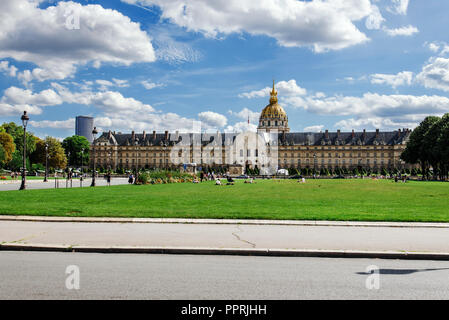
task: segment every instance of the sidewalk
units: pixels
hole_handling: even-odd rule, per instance
[[[417,224],[383,225],[367,223],[356,223],[352,226],[347,223],[321,222],[329,225],[318,225],[319,222],[293,221],[299,224],[276,224],[262,220],[257,224],[244,223],[233,221],[202,221],[182,219],[166,219],[164,223],[153,221],[133,221],[141,223],[128,223],[121,219],[106,220],[107,222],[55,222],[58,217],[16,217],[0,216],[0,250],[29,250],[122,253],[228,254],[282,256],[308,256],[425,259],[449,260],[449,226],[445,224]],[[27,218],[35,220],[52,219],[53,222],[35,221],[13,221]]]

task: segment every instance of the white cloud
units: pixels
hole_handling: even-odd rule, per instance
[[[289,102],[293,102],[292,106],[305,109],[310,112],[324,115],[345,116],[356,116],[360,118],[367,117],[402,117],[406,115],[417,114],[441,114],[449,111],[449,98],[441,96],[437,96],[389,95],[382,95],[375,93],[365,93],[362,97],[348,96],[333,96],[321,99],[312,98],[308,97],[300,100],[289,100]]]
[[[365,24],[366,28],[372,30],[372,29],[376,30],[380,29],[382,24],[385,20],[382,16],[377,6],[373,5],[371,14],[368,16],[365,22]]]
[[[449,59],[441,57],[431,58],[428,64],[424,66],[421,72],[416,76],[416,80],[427,88],[440,89],[440,90],[449,91]]]
[[[223,115],[214,112],[208,111],[206,112],[202,112],[198,114],[198,117],[203,123],[206,127],[212,127],[219,128],[224,127],[227,123],[227,118]]]
[[[249,118],[250,123],[258,123],[260,115],[260,112],[255,112],[247,108],[243,108],[242,110],[238,112],[234,112],[230,110],[227,112],[231,115],[244,120],[248,120],[248,116]]]
[[[69,119],[60,121],[49,120],[37,121],[29,121],[30,125],[36,128],[45,128],[60,129],[64,129],[68,130],[76,128],[75,127],[75,121],[74,117]]]
[[[124,118],[131,117],[127,120],[135,119],[139,119],[140,115],[145,116],[146,114],[155,112],[155,110],[149,105],[141,102],[132,98],[128,98],[124,97],[121,93],[112,91],[107,91],[105,92],[99,92],[94,94],[91,98],[90,103],[94,105],[98,108],[104,111],[105,115],[112,115],[116,116],[119,115]]]
[[[438,43],[432,42],[433,43],[429,43],[428,46],[429,50],[430,50],[435,53],[437,53],[440,49],[440,45]]]
[[[165,86],[162,84],[154,83],[147,80],[143,80],[145,81],[141,81],[141,84],[145,89],[150,90],[156,88]]]
[[[11,87],[6,89],[2,98],[0,102],[15,105],[24,105],[47,106],[58,105],[64,102],[59,95],[55,91],[51,89],[44,90],[39,93],[34,93],[30,90],[15,87]]]
[[[78,66],[93,63],[97,68],[103,63],[114,63],[128,65],[138,62],[153,62],[156,58],[149,36],[141,30],[139,24],[133,22],[127,17],[115,10],[105,9],[99,5],[82,5],[71,1],[65,2],[61,1],[44,9],[38,8],[38,1],[24,0],[1,0],[0,5],[0,58],[12,58],[18,61],[33,62],[37,67],[32,70],[25,70],[19,74],[21,80],[26,81],[36,80],[41,81],[49,79],[64,79],[74,74]],[[80,16],[80,29],[70,30],[66,25],[67,20],[73,13]]]
[[[233,125],[226,127],[224,131],[228,133],[233,133],[248,132],[257,132],[257,125],[251,123],[249,124],[246,122],[238,122]]]
[[[288,47],[308,46],[313,48],[316,52],[341,49],[362,43],[368,40],[367,36],[358,29],[354,23],[372,14],[372,6],[370,0],[299,1],[295,0],[234,0],[220,1],[198,0],[194,1],[174,0],[121,0],[127,3],[148,6],[159,6],[162,12],[162,18],[167,20],[190,31],[200,32],[209,37],[246,32],[252,35],[262,35],[271,37],[276,39],[280,45]]]
[[[388,35],[392,37],[399,36],[411,36],[414,34],[419,32],[419,30],[415,27],[410,25],[404,27],[392,29],[386,28],[383,29]]]
[[[42,113],[42,109],[39,107],[31,105],[13,105],[5,103],[0,102],[0,114],[3,116],[13,116],[23,114],[23,111],[28,111],[26,112],[30,115],[32,114],[37,115]]]
[[[197,50],[193,49],[188,43],[175,40],[167,29],[157,28],[153,33],[153,42],[155,46],[157,60],[165,61],[171,64],[178,64],[192,62],[197,62],[202,58],[202,54]]]
[[[293,79],[288,81],[282,81],[278,82],[275,86],[277,91],[280,96],[287,96],[304,95],[308,92],[303,88],[297,85],[296,80]],[[239,97],[251,99],[254,98],[268,97],[272,89],[271,87],[267,87],[261,90],[257,90],[246,93],[239,94]]]
[[[371,117],[355,119],[353,118],[337,122],[334,126],[335,127],[345,131],[356,130],[360,131],[364,129],[371,130],[377,129],[388,130],[396,130],[399,128],[415,128],[419,122],[423,120],[427,115],[421,115],[419,119],[413,121],[409,121],[405,119],[398,119],[394,120],[386,118],[376,117]]]
[[[394,88],[399,87],[397,86],[411,85],[413,80],[413,72],[403,71],[405,72],[400,72],[397,74],[374,74],[370,76],[371,78],[371,83],[376,84],[385,84],[390,86]]]
[[[306,132],[320,132],[324,129],[324,125],[312,125],[314,126],[309,126],[304,128],[303,131]]]
[[[393,6],[388,7],[388,10],[393,13],[395,14],[406,15],[407,13],[408,8],[409,4],[409,0],[391,0],[393,4]]]
[[[18,69],[14,66],[13,65],[9,65],[9,62],[7,61],[0,61],[0,71],[5,73],[12,77],[15,77]]]

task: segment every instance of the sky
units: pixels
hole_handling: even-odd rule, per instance
[[[274,79],[280,103],[288,114],[291,132],[371,130],[396,130],[400,128],[413,128],[428,115],[440,115],[449,112],[449,23],[449,2],[438,0],[257,0],[127,0],[99,1],[0,0],[0,123],[13,121],[19,123],[24,109],[30,116],[29,130],[39,137],[50,135],[61,139],[74,134],[75,117],[79,115],[93,116],[100,131],[135,132],[170,131],[236,132],[256,129],[261,110],[269,103],[269,91]]]

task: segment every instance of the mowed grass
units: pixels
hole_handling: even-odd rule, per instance
[[[110,217],[218,218],[320,220],[387,221],[420,221],[449,222],[449,183],[439,182],[417,182],[397,183],[387,180],[309,180],[304,185],[292,180],[259,180],[254,184],[245,184],[240,180],[233,186],[215,186],[213,182],[137,186],[127,185],[107,187],[13,191],[0,191],[0,214],[23,215]]]

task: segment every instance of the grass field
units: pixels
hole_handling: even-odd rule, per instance
[[[380,221],[422,221],[449,222],[449,183],[439,182],[417,182],[397,183],[387,180],[366,180],[308,180],[306,184],[301,184],[293,180],[258,180],[256,184],[245,184],[240,181],[233,186],[215,186],[213,182],[198,184],[191,183],[137,186],[129,185],[90,188],[7,191],[0,192],[0,214],[108,217],[169,217],[204,218],[278,219]]]

